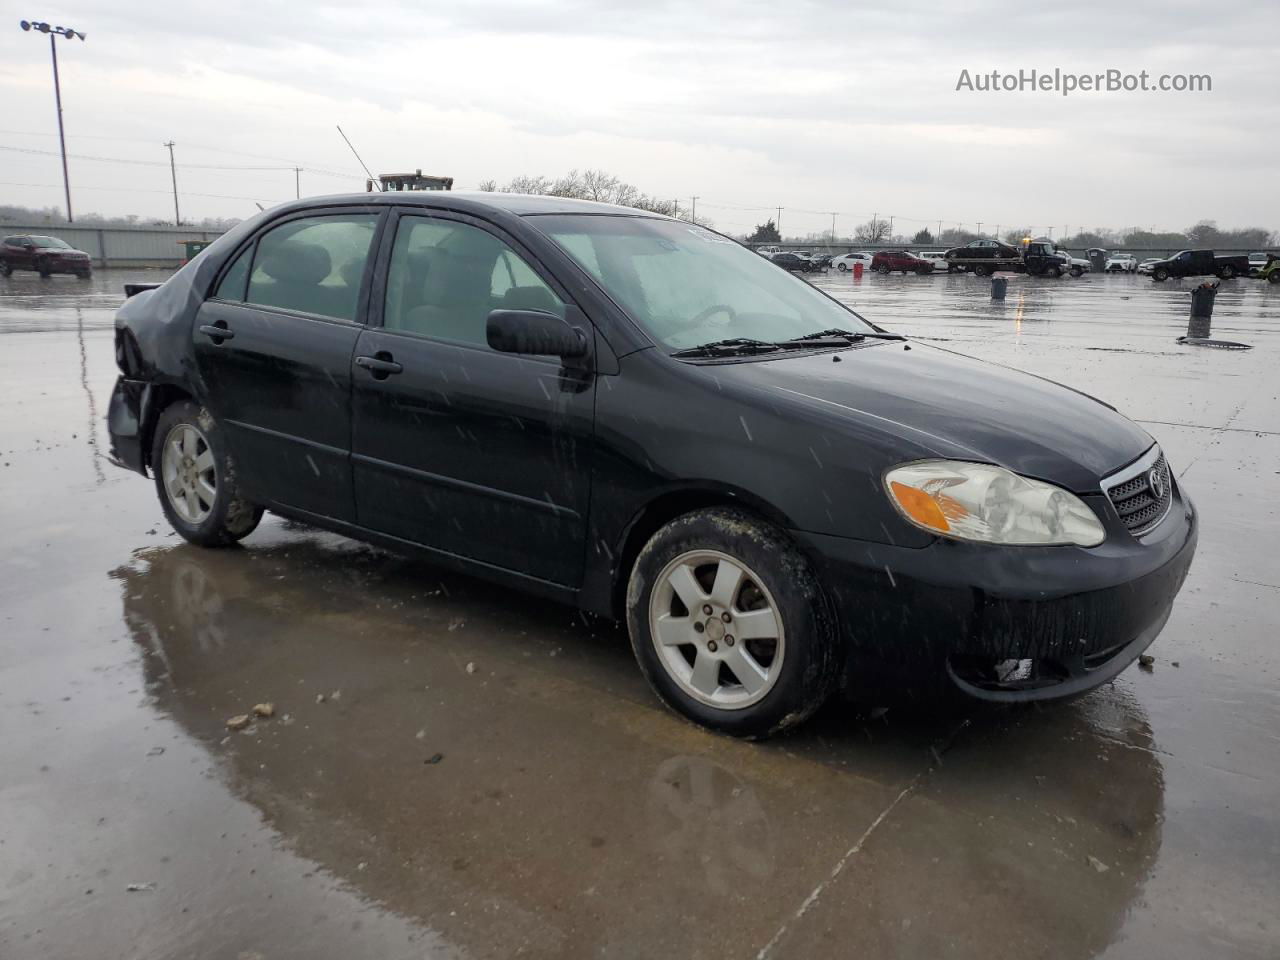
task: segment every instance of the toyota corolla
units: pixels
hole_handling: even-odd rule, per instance
[[[157,289],[134,290],[115,319],[119,376],[108,418],[117,462],[153,478],[162,510],[183,538],[212,548],[240,541],[268,510],[625,621],[639,666],[662,701],[698,723],[739,736],[761,737],[806,719],[836,687],[878,702],[905,691],[1012,702],[1073,696],[1108,681],[1133,662],[1161,631],[1195,552],[1197,515],[1154,438],[1110,406],[1072,389],[889,332],[715,231],[638,210],[544,197],[442,192],[325,198],[284,204],[232,229]]]

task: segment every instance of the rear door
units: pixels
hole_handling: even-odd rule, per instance
[[[559,358],[518,356],[494,351],[487,345],[486,322],[491,309],[542,309],[592,330],[563,289],[508,235],[479,220],[456,214],[401,212],[383,243],[388,263],[381,292],[382,322],[359,334],[353,374],[353,464],[358,517],[360,525],[454,555],[558,584],[576,586],[581,579],[589,494],[595,379],[590,366],[568,367]]]
[[[366,307],[371,273],[371,254],[382,214],[363,208],[337,208],[293,217],[272,225],[247,245],[226,268],[211,298],[202,305],[193,328],[194,352],[211,411],[227,431],[240,486],[251,500],[351,522],[355,519],[350,460],[350,364]]]

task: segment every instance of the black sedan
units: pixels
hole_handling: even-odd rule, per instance
[[[1115,677],[1159,634],[1194,554],[1198,518],[1154,439],[1111,407],[1073,390],[887,332],[727,238],[698,226],[625,208],[552,198],[442,192],[329,198],[288,203],[235,227],[158,289],[135,292],[116,316],[117,381],[108,416],[114,458],[153,479],[171,525],[189,541],[216,548],[247,537],[265,509],[626,621],[640,667],[663,701],[693,720],[736,735],[762,737],[807,718],[837,686],[884,701],[897,691],[946,692],[1005,702],[1075,695]]]
[[[796,252],[781,252],[773,255],[769,260],[773,264],[791,272],[817,272],[823,269],[822,265],[817,263],[807,254]]]
[[[33,271],[46,278],[56,273],[75,275],[83,279],[90,278],[92,271],[92,261],[89,254],[79,250],[57,237],[38,235],[10,235],[0,240],[0,274],[7,276],[17,270]]]
[[[951,260],[1013,259],[1019,256],[1018,248],[1002,241],[986,238],[974,240],[964,245],[951,248],[945,251],[943,255],[945,259]]]

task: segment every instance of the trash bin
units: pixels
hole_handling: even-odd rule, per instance
[[[1090,262],[1093,272],[1100,273],[1105,272],[1106,262],[1108,255],[1104,248],[1089,248],[1086,252],[1086,257]]]
[[[1008,281],[1008,277],[992,277],[991,282],[991,299],[996,300],[1005,300]]]
[[[185,265],[207,247],[213,241],[189,240],[178,241],[184,248],[185,255],[182,261],[182,265]]]
[[[864,271],[864,267],[863,262],[859,261],[854,263],[853,274],[854,280],[859,280],[862,278]]]
[[[1218,284],[1217,280],[1203,282],[1191,290],[1191,309],[1187,336],[1191,338],[1208,338],[1210,334],[1211,321]]]

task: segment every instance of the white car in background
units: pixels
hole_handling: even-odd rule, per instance
[[[929,261],[933,266],[934,270],[938,272],[949,272],[950,268],[950,264],[946,259],[943,251],[922,251],[914,254],[917,257]]]
[[[1078,277],[1092,270],[1092,265],[1089,260],[1082,258],[1073,256],[1069,251],[1059,248],[1056,252],[1066,260],[1066,264],[1065,269],[1074,277]]]
[[[870,271],[871,263],[873,257],[872,253],[854,252],[831,258],[830,267],[840,272],[846,272],[852,270],[857,263],[861,263],[865,271]]]
[[[1117,253],[1110,256],[1106,261],[1105,270],[1106,273],[1119,272],[1136,273],[1138,268],[1138,262],[1136,257],[1131,254],[1121,254]]]
[[[781,252],[781,247],[774,245],[758,247],[755,252],[768,259],[772,258],[774,254]]]

